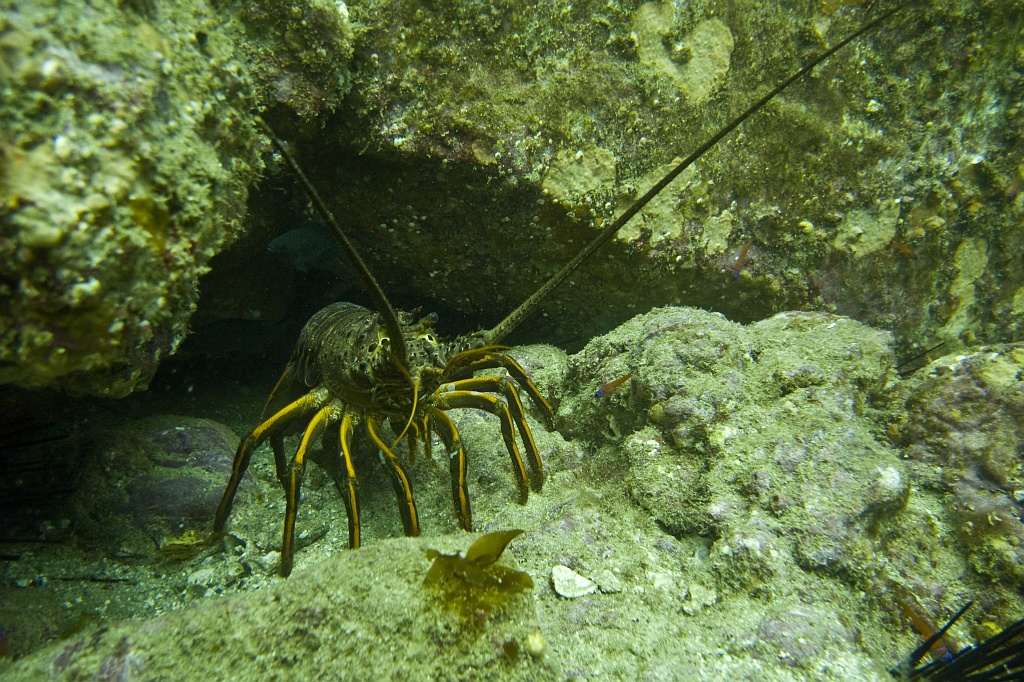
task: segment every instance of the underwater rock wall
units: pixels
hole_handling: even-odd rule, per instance
[[[492,324],[527,296],[668,167],[777,81],[889,5],[839,2],[790,5],[754,0],[707,2],[554,2],[541,9],[523,2],[422,3],[364,0],[349,3],[356,31],[353,94],[322,134],[293,144],[389,291],[401,300]],[[750,322],[787,309],[816,309],[845,314],[895,332],[901,357],[945,339],[948,351],[977,340],[1010,341],[1024,322],[1024,274],[1019,243],[1011,235],[1021,219],[1021,58],[1016,49],[1021,3],[965,0],[910,5],[787,91],[668,188],[545,305],[546,316],[524,329],[519,339],[576,347],[653,305],[680,304],[721,311],[733,319]]]
[[[161,358],[173,352],[186,333],[196,303],[198,278],[209,269],[208,260],[244,233],[248,190],[262,165],[251,119],[258,102],[270,100],[307,117],[335,107],[349,85],[346,71],[351,37],[343,4],[312,0],[304,3],[263,3],[255,7],[187,2],[8,2],[0,17],[0,114],[5,122],[0,147],[0,382],[117,397],[147,386]]]
[[[259,2],[228,3],[229,10],[236,19],[244,34],[239,36],[238,47],[250,69],[262,105],[285,107],[314,128],[321,124],[317,119],[328,115],[338,108],[351,87],[352,75],[349,67],[353,49],[353,34],[346,5],[339,0],[305,0],[298,2],[279,0],[263,0]]]
[[[12,2],[3,17],[3,116],[13,123],[3,135],[0,342],[0,382],[120,396],[144,385],[184,336],[209,259],[252,228],[257,235],[210,285],[208,319],[281,317],[283,292],[302,288],[282,275],[276,287],[246,268],[272,237],[304,222],[307,202],[280,166],[257,191],[256,209],[275,218],[246,219],[246,200],[262,160],[249,118],[259,106],[290,143],[391,295],[406,306],[432,306],[464,328],[492,324],[526,297],[668,167],[776,81],[874,15],[861,3],[815,3],[797,8],[758,0],[547,3],[542,10],[517,1],[448,3],[307,0],[301,3],[123,3],[110,7]],[[562,288],[518,338],[575,348],[652,305],[691,304],[749,322],[789,308],[843,313],[894,332],[901,357],[944,341],[948,352],[972,343],[1014,340],[1024,320],[1024,267],[1014,231],[1024,214],[1020,149],[1023,67],[1015,45],[1022,2],[956,1],[909,6],[797,84],[684,174]]]

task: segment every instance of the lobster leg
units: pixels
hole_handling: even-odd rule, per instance
[[[367,417],[366,422],[367,429],[371,438],[380,451],[382,463],[385,467],[390,477],[398,499],[400,513],[402,517],[405,535],[410,536],[418,536],[420,532],[418,517],[411,487],[407,476],[400,464],[398,458],[381,437],[377,423],[375,419]]]
[[[471,408],[487,411],[499,417],[503,438],[512,461],[513,470],[519,490],[520,503],[524,505],[528,498],[529,490],[526,469],[514,437],[515,431],[509,409],[506,404],[489,394],[470,391],[457,390],[458,382],[442,385],[439,389],[439,401],[444,409]]]
[[[287,488],[288,466],[288,459],[284,447],[284,440],[285,434],[282,432],[278,432],[269,437],[271,447],[274,454],[276,470],[278,480],[283,488]]]
[[[436,408],[431,408],[429,415],[430,422],[436,432],[444,443],[449,457],[452,492],[461,527],[465,530],[472,531],[472,520],[467,483],[467,473],[466,454],[456,427],[450,418],[442,411]]]
[[[332,440],[331,445],[332,451],[329,455],[340,456],[344,467],[345,482],[336,481],[346,507],[348,521],[349,545],[350,549],[358,549],[360,545],[360,521],[357,491],[358,487],[358,482],[351,452],[351,439],[356,420],[351,414],[345,414],[342,418],[337,441]],[[325,436],[325,448],[328,447]]]
[[[253,451],[269,437],[277,442],[280,434],[297,420],[301,419],[310,413],[320,409],[329,401],[329,394],[326,389],[317,389],[287,405],[257,427],[243,438],[238,448],[233,462],[231,475],[215,517],[214,532],[219,533],[223,531],[242,477],[248,468]],[[282,476],[281,466],[278,460],[278,476]]]
[[[430,416],[429,414],[423,418],[421,425],[418,426],[419,431],[422,435],[422,440],[424,448],[424,455],[427,460],[432,460],[432,443],[430,435],[430,426],[429,424]]]
[[[328,424],[337,420],[340,414],[336,408],[328,406],[321,409],[316,413],[305,430],[291,465],[286,488],[286,507],[280,571],[282,576],[288,577],[292,569],[294,553],[294,532],[296,516],[300,499],[306,459],[313,442],[321,435]]]
[[[451,382],[450,386],[453,390],[479,392],[499,393],[504,399],[511,417],[515,423],[525,446],[525,450],[530,469],[530,486],[535,491],[539,491],[542,487],[544,478],[543,465],[531,431],[526,421],[522,403],[512,383],[503,377],[493,376],[483,376]]]
[[[294,368],[294,363],[289,361],[265,402],[261,415],[261,419],[266,419],[268,414],[271,413],[271,406],[280,392],[288,383],[293,374]]]
[[[530,379],[523,368],[511,357],[501,352],[505,347],[495,346],[465,351],[453,357],[446,366],[446,373],[451,374],[452,370],[458,370],[469,373],[489,369],[504,368],[516,383],[525,390],[531,401],[541,414],[549,429],[553,429],[553,408]]]
[[[424,454],[428,460],[432,458],[431,443],[429,433],[428,417],[425,416],[421,419],[411,421],[409,430],[407,434],[408,460],[410,466],[415,465],[417,457],[419,443],[422,442],[424,447]],[[392,429],[399,433],[402,425],[391,422]]]

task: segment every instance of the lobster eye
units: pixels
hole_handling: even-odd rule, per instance
[[[432,344],[435,343],[435,339],[431,334],[427,334],[423,337],[425,338],[427,342]]]

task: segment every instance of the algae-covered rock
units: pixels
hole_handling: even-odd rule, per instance
[[[767,655],[776,656],[788,666],[803,666],[829,648],[849,647],[851,636],[841,620],[815,604],[787,603],[776,608],[764,618],[758,631],[758,643]]]
[[[737,639],[791,667],[812,669],[821,656],[836,656],[871,629],[839,608],[831,621],[818,610],[819,600],[845,599],[839,584],[853,588],[873,619],[898,622],[907,607],[924,614],[923,622],[941,623],[969,599],[985,599],[987,619],[1010,623],[1020,615],[1021,465],[1020,349],[1002,345],[939,360],[906,381],[896,374],[891,335],[849,319],[824,314],[785,313],[745,327],[716,314],[686,308],[664,308],[634,318],[570,358],[558,415],[559,427],[595,454],[594,470],[620,471],[631,500],[693,554],[682,562],[683,572],[700,569],[690,584],[713,584],[724,606],[746,596],[763,605],[761,624]],[[823,579],[818,597],[793,601],[813,575]],[[614,391],[597,391],[629,375]]]
[[[5,122],[0,149],[0,382],[32,386],[58,386],[78,392],[120,396],[148,383],[161,357],[172,352],[184,335],[196,298],[196,285],[211,256],[241,233],[248,186],[259,166],[249,114],[255,103],[251,83],[217,12],[187,3],[135,3],[33,2],[6,8],[0,20],[0,114]]]
[[[111,556],[130,552],[153,558],[157,550],[188,532],[206,534],[210,517],[216,509],[239,439],[228,427],[208,419],[161,415],[127,423],[86,437],[80,453],[87,463],[77,490],[69,501],[67,512],[76,543]]]
[[[242,2],[230,7],[237,14],[245,32],[238,44],[248,63],[262,104],[284,106],[302,119],[311,121],[336,109],[351,86],[351,74],[348,67],[352,52],[352,32],[345,3],[338,0],[305,0],[298,2],[287,0],[264,0],[260,2]]]
[[[943,497],[949,520],[967,554],[972,568],[993,582],[1020,586],[1024,580],[1024,523],[1021,505],[1024,495],[1024,347],[1018,344],[985,348],[969,353],[942,357],[917,373],[903,390],[907,396],[905,408],[892,426],[896,438],[907,446],[908,464],[913,482]]]
[[[635,318],[611,334],[596,339],[571,360],[567,395],[559,415],[580,437],[612,439],[629,462],[628,486],[633,498],[675,536],[710,536],[719,579],[733,588],[757,590],[783,579],[793,560],[803,569],[837,572],[852,569],[856,546],[875,523],[901,510],[910,491],[899,453],[875,437],[873,417],[885,406],[893,377],[892,336],[848,319],[824,314],[786,313],[747,327],[729,322],[719,315],[683,308],[665,308]],[[595,389],[609,378],[631,370],[633,380],[606,398],[594,398]]]
[[[537,5],[516,0],[419,3],[361,0],[348,4],[356,26],[353,94],[320,135],[294,141],[321,188],[392,293],[441,312],[473,316],[472,324],[491,325],[527,296],[607,221],[654,182],[673,158],[684,156],[776,82],[878,13],[866,3],[778,3],[744,0],[709,3],[561,1]],[[523,338],[577,347],[651,305],[684,304],[722,311],[732,319],[752,321],[786,309],[823,309],[893,330],[898,343],[930,348],[940,338],[954,347],[980,339],[1009,341],[1024,324],[1024,271],[1014,230],[1022,218],[1020,84],[1021,56],[1016,48],[1021,2],[913,2],[795,85],[710,152],[586,264],[546,305],[547,316],[522,329]]]
[[[173,352],[184,336],[196,302],[198,278],[209,269],[209,259],[243,234],[248,190],[261,165],[251,117],[258,103],[284,105],[305,118],[335,108],[347,89],[351,34],[343,2],[311,0],[298,3],[156,3],[16,2],[0,15],[0,112],[5,123],[0,148],[0,382],[31,386],[54,386],[81,393],[122,396],[148,384],[161,358]]]
[[[459,671],[472,670],[474,676],[498,676],[511,680],[555,679],[550,669],[526,655],[511,659],[499,642],[525,642],[537,628],[534,607],[529,599],[517,598],[486,619],[466,621],[447,612],[421,584],[429,565],[424,554],[425,542],[415,539],[402,539],[340,555],[269,589],[230,599],[209,601],[195,608],[144,621],[123,623],[98,633],[80,636],[41,651],[5,671],[5,680],[57,679],[197,679],[220,680],[265,678],[273,670],[295,679],[410,679],[455,680],[463,676]]]

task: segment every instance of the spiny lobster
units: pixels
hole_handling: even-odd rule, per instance
[[[433,433],[439,437],[449,455],[452,494],[461,527],[473,530],[467,482],[467,457],[458,430],[445,411],[458,408],[476,408],[497,415],[523,504],[531,489],[540,490],[545,472],[516,388],[522,389],[552,429],[553,409],[500,342],[537,309],[545,298],[687,168],[755,112],[834,53],[887,19],[895,9],[869,20],[849,36],[810,61],[740,113],[661,178],[533,294],[493,328],[444,341],[431,332],[437,316],[432,315],[416,320],[412,315],[396,311],[327,206],[284,145],[260,117],[255,120],[302,185],[315,210],[355,268],[374,305],[375,312],[349,303],[333,303],[315,314],[303,328],[291,358],[264,408],[263,421],[242,439],[234,458],[231,475],[215,518],[214,533],[223,533],[241,479],[256,448],[269,439],[275,456],[277,475],[287,495],[280,573],[287,576],[293,568],[295,524],[306,463],[316,438],[321,438],[327,456],[341,460],[344,474],[341,489],[348,516],[349,546],[356,549],[361,544],[356,470],[350,444],[355,427],[362,424],[377,448],[395,490],[406,536],[418,535],[420,530],[413,491],[393,445],[407,436],[411,464],[419,442],[430,452]],[[284,436],[297,431],[303,433],[297,450],[289,462],[284,450]],[[509,376],[474,376],[477,371],[502,367]],[[389,446],[380,426],[386,421],[397,436]],[[517,429],[526,451],[525,463],[515,436]]]

